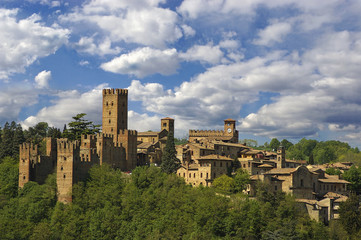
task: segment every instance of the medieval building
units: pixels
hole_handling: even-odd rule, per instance
[[[72,198],[72,188],[73,184],[86,179],[89,170],[94,164],[101,165],[105,163],[115,168],[121,169],[123,171],[129,171],[135,168],[137,164],[137,131],[127,129],[128,115],[127,105],[128,103],[128,91],[125,89],[103,89],[103,117],[102,115],[103,126],[102,133],[91,135],[82,135],[80,140],[72,141],[64,138],[58,139],[46,138],[41,146],[36,146],[29,143],[25,143],[20,146],[19,175],[19,187],[23,187],[28,181],[35,181],[39,183],[43,183],[48,175],[54,172],[57,174],[57,180],[58,200],[62,202],[71,202]]]

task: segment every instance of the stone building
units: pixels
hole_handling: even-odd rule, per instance
[[[172,131],[174,135],[174,119],[168,117],[161,119],[161,130],[158,132],[151,131],[143,132],[138,132],[137,141],[138,165],[152,164],[160,164],[161,162],[162,153],[165,147],[168,133]]]
[[[232,119],[228,119],[224,120],[224,130],[189,130],[189,142],[195,142],[205,140],[212,140],[210,141],[216,140],[225,142],[238,143],[238,130],[236,130],[236,121]]]
[[[35,181],[42,184],[50,173],[57,172],[58,200],[62,202],[71,202],[72,198],[72,188],[73,184],[86,179],[90,168],[95,164],[100,165],[105,163],[115,168],[121,169],[123,171],[129,171],[136,167],[137,163],[137,131],[127,129],[128,113],[127,109],[128,99],[128,91],[125,89],[103,89],[103,114],[102,118],[103,124],[102,133],[94,135],[82,135],[80,140],[72,141],[65,139],[56,139],[46,138],[43,149],[30,143],[25,143],[20,146],[19,161],[19,187],[23,187],[28,181]]]

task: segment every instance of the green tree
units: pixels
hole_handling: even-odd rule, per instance
[[[8,156],[3,159],[3,160],[0,164],[0,195],[1,195],[8,199],[15,197],[17,195],[18,187],[18,172],[19,174],[18,165],[18,160],[19,159]]]
[[[355,234],[359,232],[361,228],[361,215],[359,198],[355,194],[351,194],[349,198],[343,203],[341,203],[339,211],[340,215],[340,220],[345,230],[351,235]]]
[[[288,150],[292,145],[293,147],[293,143],[285,139],[284,138],[281,142],[281,145],[286,149],[284,150]]]
[[[215,178],[212,184],[213,187],[219,192],[225,194],[230,194],[234,192],[235,186],[235,181],[233,178],[226,175],[222,175],[219,177]]]
[[[331,168],[327,168],[325,172],[330,175],[341,175],[341,171],[339,169]]]
[[[349,189],[357,194],[361,194],[361,169],[360,167],[356,168],[355,166],[352,166],[349,170],[344,172],[343,177],[343,178],[351,183],[352,184],[348,187]]]
[[[278,139],[277,138],[273,138],[271,141],[269,146],[274,150],[277,150],[280,145],[280,143]]]
[[[73,117],[71,117],[75,120],[69,123],[68,122],[69,129],[65,129],[62,136],[71,140],[80,140],[82,134],[93,134],[97,133],[101,130],[99,129],[100,125],[94,125],[92,121],[85,120],[84,117],[87,115],[84,113],[80,113]]]
[[[169,174],[171,173],[175,173],[180,166],[180,161],[176,156],[176,151],[174,141],[174,137],[173,132],[169,132],[167,138],[166,145],[163,152],[162,157],[161,169],[165,172]]]
[[[258,142],[256,140],[250,139],[244,139],[239,141],[241,142],[239,143],[245,144],[247,146],[252,147],[256,147],[258,146]]]
[[[250,177],[248,171],[244,169],[240,168],[239,168],[234,176],[233,175],[234,181],[234,192],[242,192],[242,191],[247,189],[247,186],[250,182]]]

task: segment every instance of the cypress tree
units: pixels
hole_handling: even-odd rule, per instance
[[[162,156],[162,160],[161,167],[162,171],[169,174],[171,173],[175,173],[180,166],[180,161],[176,156],[176,151],[174,141],[174,137],[173,132],[169,132],[167,138],[167,140],[165,148]]]

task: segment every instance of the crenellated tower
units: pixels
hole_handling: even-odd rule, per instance
[[[162,119],[161,120],[161,131],[164,130],[166,130],[169,134],[169,132],[173,132],[174,134],[174,119],[167,117]]]
[[[128,111],[128,89],[103,89],[103,105],[102,128],[102,132],[108,134],[117,134],[120,130],[127,129]]]

